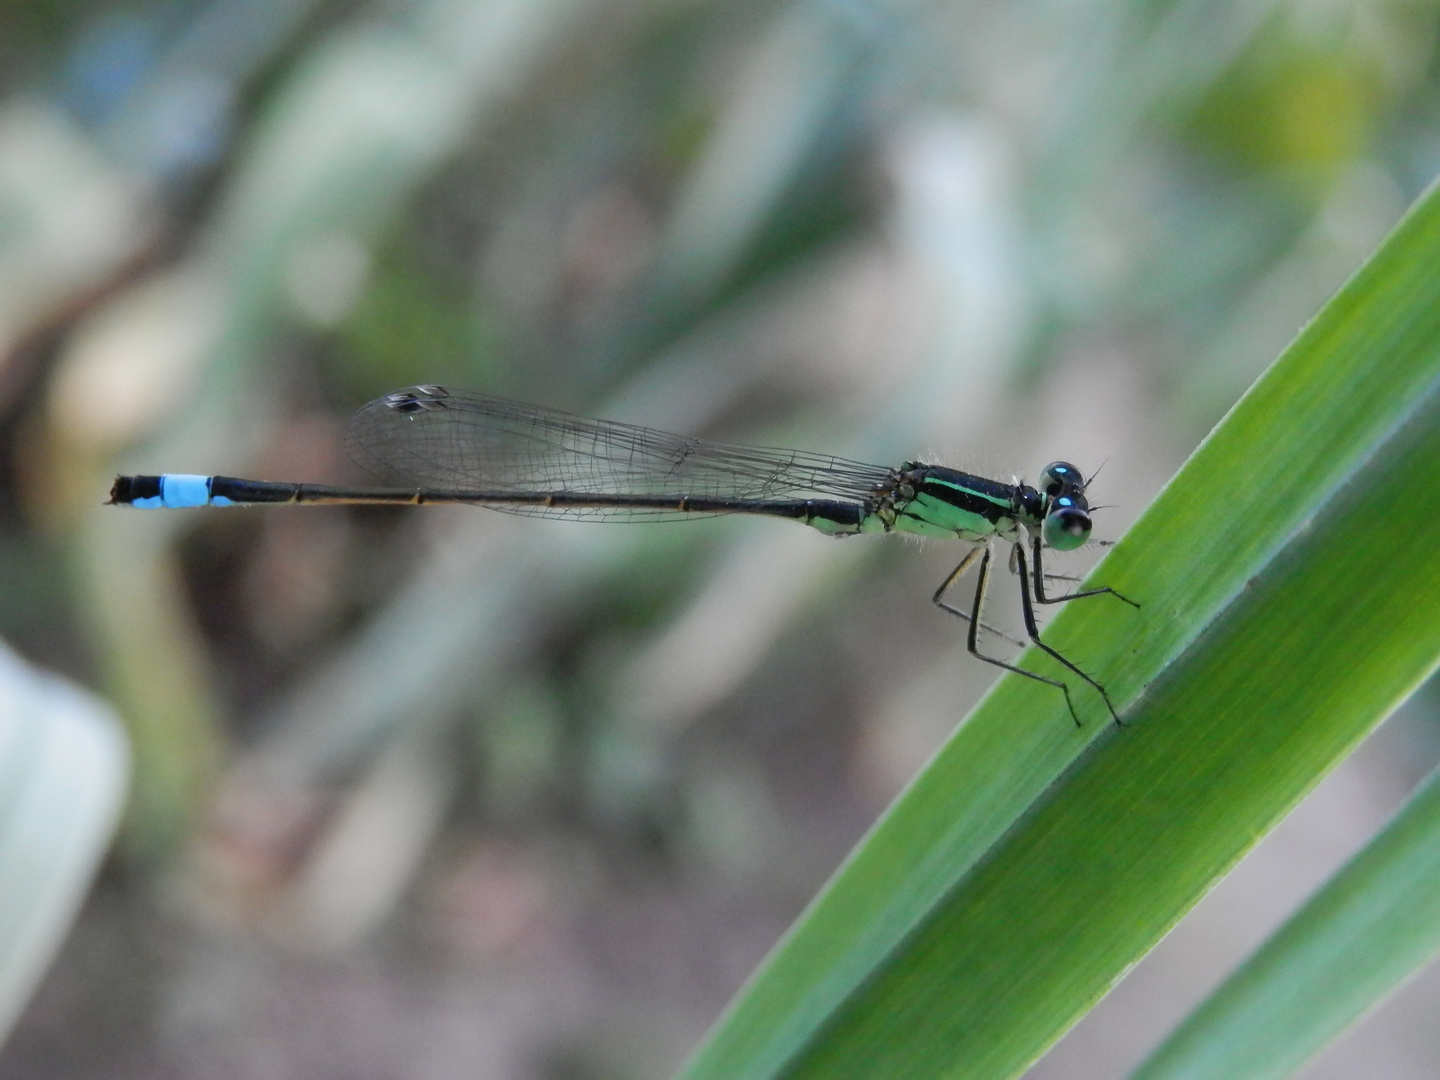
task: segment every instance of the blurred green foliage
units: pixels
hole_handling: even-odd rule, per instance
[[[457,288],[460,283],[440,270],[426,267],[405,236],[381,246],[365,286],[337,334],[336,347],[325,370],[326,379],[348,400],[368,399],[398,385],[426,382],[453,383],[481,388],[493,385],[498,356],[487,338],[483,310]]]
[[[1276,182],[1311,205],[1324,198],[1340,174],[1359,158],[1373,150],[1395,102],[1385,66],[1390,57],[1357,47],[1350,35],[1307,31],[1292,19],[1276,18],[1252,41],[1227,74],[1198,105],[1190,127],[1199,145],[1228,158],[1239,172],[1281,173]]]

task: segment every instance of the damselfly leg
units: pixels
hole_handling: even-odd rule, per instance
[[[1004,660],[986,655],[979,650],[978,632],[982,625],[981,614],[988,584],[991,551],[989,545],[976,546],[945,579],[932,597],[932,602],[943,610],[968,622],[967,651],[976,658],[997,667],[1058,688],[1062,691],[1069,711],[1076,725],[1080,726],[1081,722],[1074,708],[1068,685],[1062,681],[1032,672]],[[969,615],[944,601],[945,594],[971,566],[978,557],[980,562],[971,610]],[[1027,631],[1034,624],[1032,611],[1027,617]]]
[[[1042,544],[1040,538],[1034,537],[1032,541],[1033,564],[1035,573],[1034,590],[1035,601],[1042,604],[1051,604],[1098,595],[1109,594],[1138,610],[1141,605],[1108,586],[1074,592],[1066,595],[1051,597],[1045,596],[1043,583],[1046,579],[1074,581],[1079,579],[1058,575],[1047,574],[1043,571],[1042,554]],[[1012,563],[1018,559],[1023,560],[1023,551],[1017,543]]]
[[[1032,643],[1087,682],[1100,693],[1117,726],[1124,726],[1105,689],[1101,684],[1056,650],[1039,639],[1039,633],[1030,596],[1026,562],[1023,547],[1020,543],[1015,543],[1015,554],[1021,587],[1022,611],[1027,633]],[[1106,586],[1095,590],[1087,590],[1041,602],[1057,602],[1114,592]],[[1042,589],[1041,582],[1043,574],[1037,564],[1035,578],[1035,588],[1038,596]],[[1067,691],[1067,705],[1070,698]],[[1074,717],[1073,705],[1070,711]]]
[[[949,613],[959,618],[968,624],[972,619],[972,615],[942,602],[941,598],[968,569],[974,561],[982,555],[984,548],[976,546],[947,577],[932,596],[932,602]],[[1026,643],[987,623],[980,622],[980,628],[1013,645],[1023,648]]]
[[[974,548],[945,579],[932,597],[932,602],[944,610],[968,622],[967,651],[978,659],[1003,669],[1061,689],[1072,717],[1077,726],[1081,724],[1066,683],[1022,668],[1017,665],[982,653],[978,645],[978,630],[982,625],[980,618],[987,591],[991,553],[989,545]],[[1023,621],[1030,642],[1080,677],[1100,694],[1117,726],[1124,726],[1104,687],[1069,659],[1041,640],[1031,597],[1030,573],[1023,545],[1015,543],[1010,554],[1011,570],[1020,576]],[[1109,593],[1138,608],[1137,604],[1108,587],[1078,591],[1064,596],[1046,597],[1042,580],[1045,576],[1040,554],[1041,542],[1035,539],[1034,596],[1036,602],[1050,604]],[[968,615],[945,601],[944,596],[978,558],[980,562],[971,611]],[[1011,642],[1015,639],[1000,634]]]

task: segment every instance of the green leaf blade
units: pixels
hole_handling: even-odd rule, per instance
[[[1200,896],[1399,700],[1433,669],[1440,652],[1440,576],[1417,584],[1409,573],[1429,539],[1412,531],[1398,567],[1355,526],[1403,497],[1421,462],[1440,462],[1439,393],[1327,509],[1322,523],[1298,536],[1132,709],[1137,731],[1110,735],[1084,756],[856,996],[791,1075],[796,1077],[895,1076],[995,1077],[1018,1073],[1150,948]],[[1392,587],[1374,590],[1367,605],[1345,604],[1344,575],[1383,579],[1389,573]],[[1316,610],[1322,613],[1333,635],[1328,651],[1315,636],[1286,633]],[[1251,662],[1258,652],[1299,677],[1278,678]],[[1350,641],[1386,642],[1365,656],[1350,656]],[[896,1033],[926,1031],[925,1039],[896,1038]],[[1440,484],[1440,464],[1432,464],[1430,479]]]
[[[1426,424],[1438,428],[1432,389],[1440,377],[1440,200],[1433,189],[1207,440],[1093,578],[1143,602],[1138,614],[1100,599],[1071,604],[1047,631],[1047,640],[1106,684],[1135,730],[1113,733],[1098,699],[1079,686],[1087,727],[1077,733],[1053,690],[1018,677],[1005,677],[859,848],[737,1001],[684,1073],[692,1078],[877,1075],[994,1077],[1016,1074],[1048,1046],[1177,920],[1181,914],[1431,669],[1440,650],[1440,596],[1420,598],[1402,571],[1427,552],[1431,513],[1415,493],[1440,489],[1440,447],[1423,448]],[[1335,650],[1355,640],[1368,643],[1364,660]],[[1021,663],[1048,675],[1050,662],[1030,654]],[[1322,679],[1296,676],[1318,665]]]
[[[1193,1012],[1177,1030],[1131,1075],[1133,1080],[1225,1080],[1240,1075],[1260,1080],[1287,1076],[1440,953],[1440,772],[1435,772],[1376,838],[1343,868]]]

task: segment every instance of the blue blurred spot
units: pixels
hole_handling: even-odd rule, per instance
[[[133,14],[109,14],[95,21],[81,33],[63,70],[62,97],[75,116],[84,123],[94,125],[105,121],[143,79],[154,61],[159,43],[155,21]]]

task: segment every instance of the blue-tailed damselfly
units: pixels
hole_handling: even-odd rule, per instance
[[[346,446],[355,461],[392,487],[356,488],[193,475],[118,476],[109,502],[147,508],[305,503],[364,504],[466,503],[519,514],[579,516],[623,521],[732,513],[756,514],[797,520],[831,536],[894,532],[967,541],[976,545],[933,593],[934,604],[968,622],[968,651],[982,661],[1061,689],[1074,722],[1080,722],[1066,683],[980,652],[978,639],[994,540],[1011,544],[1012,567],[1019,575],[1025,629],[1032,643],[1097,690],[1118,724],[1120,718],[1102,685],[1040,639],[1033,606],[1107,594],[1138,608],[1136,603],[1105,586],[1053,596],[1046,595],[1042,550],[1071,551],[1087,542],[1092,528],[1083,473],[1066,461],[1044,467],[1035,485],[996,481],[916,460],[895,469],[796,450],[721,444],[626,424],[591,419],[484,395],[427,385],[394,392],[364,406],[351,421]],[[968,613],[945,602],[946,593],[978,559],[976,586]]]

